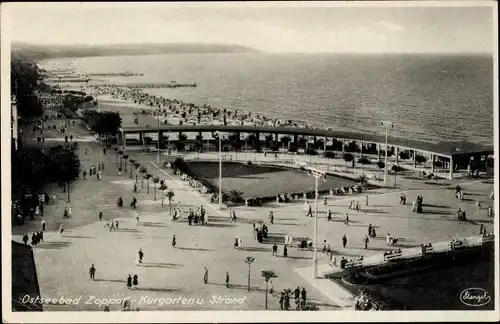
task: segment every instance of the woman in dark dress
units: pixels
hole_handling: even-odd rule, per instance
[[[130,274],[129,273],[127,280],[127,287],[130,289],[132,286],[132,278]]]
[[[134,289],[136,289],[138,285],[138,276],[136,273],[133,277],[133,283]]]

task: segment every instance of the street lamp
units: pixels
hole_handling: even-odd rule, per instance
[[[218,137],[219,143],[219,198],[219,210],[222,210],[222,138],[223,136],[221,132],[217,131],[213,133]]]
[[[314,168],[308,167],[311,177],[312,175],[315,179],[315,202],[314,225],[314,229],[313,262],[313,279],[317,279],[317,234],[318,226],[317,222],[318,210],[318,182],[320,178],[323,178],[323,180],[326,180],[326,173],[320,170]]]
[[[160,108],[158,108],[157,123],[158,138],[157,139],[157,148],[158,152],[157,157],[157,162],[159,166],[161,162],[160,145]]]
[[[381,123],[385,128],[385,161],[384,180],[384,185],[387,185],[388,171],[388,130],[391,126],[392,129],[394,126],[393,122],[385,121],[381,121]]]

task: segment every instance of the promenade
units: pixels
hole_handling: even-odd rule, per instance
[[[98,181],[95,176],[77,180],[72,184],[71,195],[72,219],[62,219],[66,196],[62,188],[52,187],[48,194],[56,193],[58,199],[56,203],[47,205],[44,211],[48,229],[41,244],[33,249],[43,298],[83,298],[75,305],[43,305],[47,311],[103,310],[103,306],[89,300],[88,296],[99,298],[122,298],[126,295],[132,299],[132,306],[147,310],[263,310],[265,299],[264,292],[265,284],[260,274],[262,270],[274,270],[279,277],[273,280],[274,294],[269,296],[269,309],[278,309],[276,292],[304,286],[308,293],[308,302],[326,310],[351,309],[352,300],[328,280],[312,280],[312,252],[288,248],[288,258],[271,256],[271,243],[278,242],[280,257],[284,235],[312,237],[314,219],[307,216],[302,203],[279,204],[273,203],[263,207],[236,207],[237,223],[230,223],[227,210],[219,211],[216,204],[210,204],[208,197],[196,192],[171,172],[157,165],[155,153],[128,152],[154,175],[160,177],[175,194],[174,206],[182,207],[183,211],[203,205],[208,213],[208,225],[188,226],[186,216],[178,222],[171,222],[167,198],[162,208],[159,190],[157,201],[153,200],[153,182],[148,195],[145,180],[143,189],[139,180],[137,197],[139,205],[135,211],[129,207],[135,175],[131,180],[129,171],[118,175],[114,151],[103,156],[101,144],[91,141],[86,130],[78,124],[69,130],[77,139],[83,168],[88,169],[92,164],[104,163],[103,179]],[[423,243],[443,241],[458,236],[470,236],[478,233],[480,224],[485,224],[491,232],[491,219],[486,216],[486,205],[493,203],[488,198],[494,181],[482,180],[461,180],[445,182],[436,187],[421,180],[409,179],[409,184],[419,182],[407,188],[403,181],[398,189],[379,189],[365,193],[361,196],[329,197],[327,206],[319,205],[318,245],[325,239],[339,258],[375,255],[389,249],[384,242],[388,232],[402,242],[393,248],[418,246]],[[253,240],[252,221],[264,221],[269,228],[269,241],[262,245]],[[13,239],[19,242],[24,231],[30,234],[41,224],[39,219],[18,227],[13,227]],[[424,213],[416,214],[411,211],[411,203],[419,193],[424,196]],[[376,228],[377,236],[365,250],[362,240],[370,223]],[[130,290],[125,287],[128,274],[139,276],[138,289]],[[469,223],[457,222],[455,212],[458,207],[468,210]],[[251,269],[251,291],[247,292],[248,265],[243,260],[248,256],[256,257]],[[459,182],[465,193],[465,199],[460,203],[454,196],[454,185]],[[103,225],[110,219],[119,220],[119,230],[111,232]],[[349,201],[359,199],[362,203],[362,211],[348,210]],[[173,300],[180,297],[193,298],[199,302],[184,305]],[[96,281],[89,280],[88,269],[92,263],[97,268]],[[135,262],[139,248],[144,252],[144,264],[138,267]],[[235,235],[243,239],[243,248],[239,251],[233,248]],[[329,257],[320,253],[320,269],[325,269]],[[170,303],[162,305],[153,302],[154,298],[171,298]],[[268,224],[268,210],[273,210],[276,224]],[[203,284],[204,266],[209,270],[209,284]],[[408,203],[404,206],[398,204],[401,192],[406,195]],[[225,271],[230,273],[231,288],[225,288]],[[333,222],[326,222],[326,209],[332,209]],[[120,195],[124,201],[124,208],[116,208],[116,200]],[[64,223],[65,231],[62,236],[55,232],[59,225]],[[48,143],[59,135],[44,132]],[[341,238],[345,233],[348,239],[347,247],[342,249]],[[170,242],[175,233],[178,247],[172,249]],[[346,211],[350,219],[349,226],[343,225]],[[229,305],[218,297],[234,299]],[[474,204],[477,199],[484,206],[479,209]],[[103,222],[98,220],[98,212],[103,211]],[[120,310],[121,306],[111,305],[111,311]],[[365,195],[369,195],[369,205],[365,206]],[[90,154],[84,154],[86,148],[90,148]]]

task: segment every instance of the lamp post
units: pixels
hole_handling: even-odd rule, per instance
[[[161,162],[160,144],[160,108],[158,108],[157,123],[158,138],[157,139],[157,148],[158,152],[157,157],[157,162],[159,166]]]
[[[389,127],[394,127],[394,125],[392,122],[388,121],[381,121],[381,123],[385,128],[385,161],[384,180],[384,185],[387,185],[388,177],[388,131]]]
[[[319,178],[323,177],[324,178],[326,177],[326,173],[320,170],[312,168],[309,168],[310,174],[311,175],[315,178],[315,202],[314,225],[314,236],[313,243],[314,241],[313,248],[313,279],[317,279],[317,237],[318,225],[317,221],[318,211],[318,195],[319,197],[318,188],[318,184]]]
[[[215,134],[217,135],[219,142],[219,198],[218,196],[219,204],[219,210],[222,210],[222,133],[218,131],[216,131]]]

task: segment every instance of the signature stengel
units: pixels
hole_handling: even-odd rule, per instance
[[[487,304],[491,301],[491,297],[488,292],[484,289],[480,288],[467,288],[461,292],[460,297],[461,302],[466,305],[475,307],[480,306],[486,305]]]

